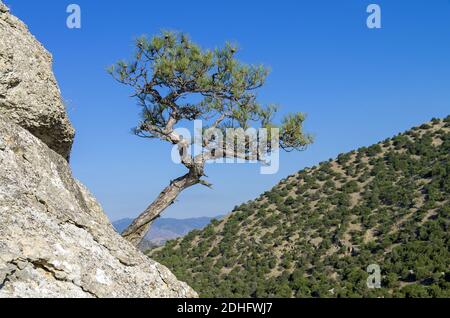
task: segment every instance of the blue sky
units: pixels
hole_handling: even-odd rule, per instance
[[[160,142],[139,139],[129,132],[138,120],[138,108],[129,96],[131,92],[112,80],[104,69],[119,59],[131,57],[133,50],[133,39],[142,34],[154,35],[164,28],[190,33],[191,38],[205,48],[221,46],[225,41],[236,41],[241,49],[240,60],[250,63],[263,63],[271,68],[271,75],[259,95],[261,102],[282,104],[281,113],[300,111],[308,113],[306,129],[315,135],[317,141],[306,152],[282,154],[279,173],[272,175],[260,175],[257,165],[209,165],[207,171],[213,190],[198,186],[183,193],[176,204],[164,214],[168,217],[212,216],[227,213],[236,205],[253,198],[272,187],[281,179],[301,169],[358,147],[374,143],[435,117],[443,117],[450,114],[450,0],[343,1],[168,1],[44,0],[38,1],[4,0],[54,56],[54,69],[71,119],[77,131],[71,163],[75,176],[88,186],[99,200],[112,220],[138,215],[172,179],[184,174],[184,167],[174,165],[170,158],[170,147]],[[66,27],[66,7],[71,3],[80,4],[82,12],[82,28],[74,31]],[[371,3],[380,4],[382,12],[382,29],[366,28],[366,7]]]

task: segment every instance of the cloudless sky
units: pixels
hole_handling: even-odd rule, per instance
[[[267,65],[272,70],[266,85],[259,93],[260,102],[282,104],[281,113],[300,111],[308,113],[306,130],[314,134],[317,141],[306,152],[282,154],[279,173],[272,175],[260,175],[258,165],[208,165],[206,171],[214,190],[199,186],[187,190],[163,216],[182,218],[197,216],[213,216],[227,213],[236,205],[253,198],[272,187],[281,179],[301,169],[355,148],[377,142],[435,117],[444,117],[450,113],[450,0],[368,1],[355,0],[327,1],[236,1],[169,1],[43,0],[37,1],[5,0],[12,12],[26,23],[32,32],[54,56],[54,69],[71,119],[77,131],[71,162],[75,176],[88,186],[97,197],[112,220],[138,215],[171,180],[185,173],[185,169],[171,162],[169,146],[161,142],[140,139],[129,132],[137,122],[139,108],[130,96],[131,91],[112,80],[105,69],[119,59],[132,57],[133,39],[142,34],[154,35],[162,29],[185,31],[204,48],[220,47],[226,40],[238,43],[241,49],[239,57],[244,62]],[[82,28],[74,31],[66,27],[66,7],[71,3],[80,4],[82,12]],[[371,3],[380,4],[382,12],[382,29],[368,29],[366,8]]]

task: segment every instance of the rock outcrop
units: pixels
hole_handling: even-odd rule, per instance
[[[43,297],[176,297],[196,296],[194,292],[184,283],[178,282],[168,269],[146,257],[116,233],[99,205],[85,187],[75,180],[65,159],[60,156],[23,128],[0,117],[0,296]]]
[[[21,22],[9,14],[0,1],[0,213],[0,297],[197,297],[196,293],[184,283],[177,280],[167,268],[149,259],[116,233],[99,204],[82,184],[74,179],[67,161],[73,134],[71,126],[60,100],[58,88],[50,69],[50,56],[32,37]]]
[[[34,37],[23,22],[9,13],[8,9],[0,0],[0,114],[8,117],[14,122],[25,128],[48,145],[52,149],[68,160],[74,137],[74,130],[68,118],[61,98],[60,91],[52,71],[52,56]]]

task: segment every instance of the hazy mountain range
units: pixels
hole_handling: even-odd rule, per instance
[[[208,225],[213,219],[220,219],[221,215],[217,217],[202,217],[182,219],[168,218],[159,218],[153,223],[145,238],[147,244],[143,246],[149,247],[154,246],[159,246],[163,244],[168,240],[179,238],[196,229],[201,229]],[[123,218],[112,223],[115,229],[120,233],[126,229],[131,223],[134,220],[130,218]]]

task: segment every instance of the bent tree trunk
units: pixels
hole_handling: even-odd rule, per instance
[[[145,236],[148,231],[151,224],[160,216],[163,211],[171,205],[182,191],[196,184],[200,183],[200,179],[203,174],[203,172],[193,168],[187,174],[172,181],[171,181],[170,185],[163,190],[152,204],[140,215],[132,223],[121,235],[135,246],[138,246]]]

